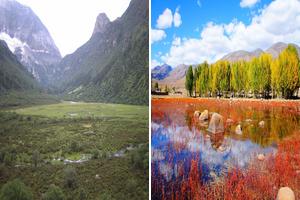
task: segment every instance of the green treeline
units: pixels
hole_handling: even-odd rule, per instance
[[[213,64],[203,63],[194,68],[190,66],[186,74],[185,86],[189,96],[210,97],[214,97],[221,96],[226,97],[230,96],[235,97],[247,97],[252,96],[256,98],[273,98],[277,97],[286,98],[292,98],[300,86],[300,64],[297,49],[292,45],[288,45],[288,47],[282,51],[276,59],[273,59],[270,54],[264,53],[250,61],[240,61],[232,62],[221,60]]]

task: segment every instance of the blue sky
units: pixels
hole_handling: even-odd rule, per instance
[[[227,0],[152,0],[151,24],[152,50],[151,54],[152,58],[152,67],[160,64],[167,63],[174,67],[180,64],[196,64],[204,61],[213,62],[219,59],[227,53],[241,49],[251,51],[260,48],[264,50],[276,42],[291,42],[299,44],[300,40],[300,4],[300,0]],[[177,16],[175,20],[175,12]]]

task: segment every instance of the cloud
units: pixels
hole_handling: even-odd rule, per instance
[[[174,15],[173,19],[174,25],[175,27],[179,27],[182,23],[181,16],[179,13],[179,7],[178,7],[175,12]]]
[[[182,23],[181,16],[179,12],[179,7],[177,7],[175,11],[174,15],[173,15],[171,10],[168,8],[167,7],[161,15],[160,14],[156,22],[156,28],[161,29],[171,28],[173,23],[174,25],[174,27],[179,27]]]
[[[151,43],[153,43],[161,40],[165,38],[166,36],[166,34],[164,30],[152,29],[151,30]]]
[[[275,0],[253,17],[250,24],[246,25],[242,22],[235,19],[231,22],[227,24],[217,24],[210,22],[207,23],[200,34],[200,38],[174,38],[171,46],[169,52],[161,56],[161,61],[175,67],[180,64],[197,64],[204,61],[213,62],[221,58],[227,53],[238,50],[243,50],[252,51],[258,48],[265,49],[275,43],[280,41],[288,43],[300,44],[300,1],[296,0]]]
[[[158,17],[156,27],[160,29],[164,29],[172,27],[173,18],[172,11],[168,8],[166,8],[162,14]]]
[[[16,0],[19,2],[30,7],[37,15],[47,28],[54,40],[62,55],[73,53],[76,49],[88,41],[92,35],[96,19],[99,13],[104,12],[106,13],[110,20],[114,20],[122,15],[127,8],[131,0],[113,0],[109,1],[99,0],[78,0],[74,1],[66,0]]]
[[[155,68],[154,67],[162,65],[162,63],[157,61],[158,60],[152,59],[151,62],[151,68]]]
[[[197,4],[200,8],[202,5],[200,0],[197,0]]]
[[[243,0],[240,2],[240,6],[243,8],[248,7],[252,7],[261,0]]]

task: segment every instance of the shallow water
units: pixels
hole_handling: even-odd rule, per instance
[[[201,173],[200,181],[208,184],[226,175],[227,170],[234,166],[244,170],[251,162],[259,162],[256,155],[263,154],[266,156],[276,153],[277,149],[277,142],[291,134],[300,127],[300,106],[299,102],[293,103],[262,101],[248,102],[250,101],[210,100],[206,99],[198,100],[171,99],[163,100],[152,100],[151,146],[152,146],[151,152],[152,158],[151,164],[152,168],[152,198],[155,199],[161,198],[162,191],[167,195],[170,189],[174,190],[174,184],[188,176],[192,160],[197,160]],[[206,109],[210,112],[217,112],[223,116],[225,129],[224,133],[213,134],[207,131],[207,124],[200,123],[198,118],[194,117],[194,112],[197,110],[201,112]],[[239,123],[242,127],[242,134],[240,135],[235,133],[235,128]],[[264,121],[264,126],[259,126],[260,121]],[[226,123],[227,120],[233,123]]]

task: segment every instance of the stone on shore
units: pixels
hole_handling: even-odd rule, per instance
[[[226,121],[227,124],[232,124],[234,121],[232,119],[228,118]]]
[[[264,121],[260,121],[259,123],[259,127],[263,128],[265,124],[265,122]]]
[[[295,195],[292,189],[291,191],[291,188],[287,187],[281,187],[278,192],[277,197],[277,199],[275,200],[295,200]]]
[[[200,116],[201,112],[199,111],[195,111],[194,113],[194,117],[198,118]]]
[[[204,121],[208,120],[209,114],[208,110],[205,110],[200,114],[199,119],[200,121]]]
[[[207,130],[212,133],[219,133],[224,132],[224,129],[223,116],[217,113],[213,113],[211,119],[209,123],[209,126]]]
[[[264,154],[259,154],[258,153],[257,158],[259,161],[263,161],[265,158]]]
[[[239,135],[242,135],[242,128],[240,124],[238,125],[237,125],[235,129],[235,133]]]

